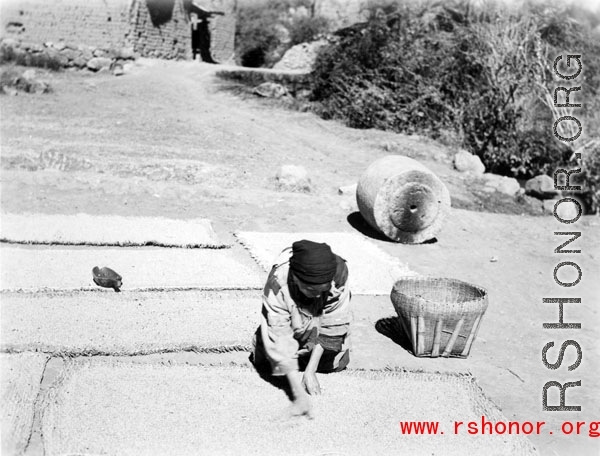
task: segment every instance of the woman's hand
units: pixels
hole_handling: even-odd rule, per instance
[[[306,371],[303,376],[302,380],[302,384],[306,392],[310,395],[321,395],[321,388],[315,373]]]
[[[291,416],[305,416],[309,419],[313,419],[313,414],[312,405],[309,396],[304,392],[295,397],[291,407]]]
[[[313,416],[312,406],[308,395],[299,379],[299,372],[294,371],[287,374],[286,376],[290,385],[293,397],[293,401],[291,409],[291,416],[305,416],[312,420]]]

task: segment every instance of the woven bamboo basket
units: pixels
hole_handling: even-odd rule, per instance
[[[391,299],[398,315],[401,325],[412,344],[413,354],[418,357],[455,357],[464,358],[468,357],[473,342],[477,334],[482,317],[489,305],[486,289],[461,281],[448,278],[403,278],[395,283],[391,293]]]

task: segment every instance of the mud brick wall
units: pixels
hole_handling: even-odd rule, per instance
[[[0,34],[1,38],[12,38],[26,43],[62,42],[72,45],[82,45],[99,48],[124,47],[127,43],[130,28],[129,21],[129,4],[127,0],[2,0],[0,4],[1,29]]]
[[[156,26],[152,23],[151,15],[144,0],[132,2],[132,28],[130,41],[134,48],[135,52],[143,56],[150,57],[172,59],[188,59],[192,57],[191,42],[191,31],[188,17],[181,0],[174,1],[173,10],[171,20],[164,24]]]
[[[191,28],[187,8],[191,0],[163,0],[164,4],[174,5],[169,19],[161,24],[154,24],[146,0],[0,0],[0,39],[12,39],[22,43],[62,43],[75,49],[79,46],[107,50],[133,47],[138,56],[173,59],[188,59],[192,58],[191,41]],[[225,16],[216,16],[211,19],[211,48],[213,56],[217,61],[226,61],[233,57],[235,29],[235,0],[206,0],[201,4],[208,9],[225,12]]]
[[[220,11],[226,14],[223,16],[213,16],[210,21],[211,41],[211,56],[218,62],[223,63],[229,61],[233,61],[234,53],[234,41],[236,21],[235,20],[235,10],[236,2],[231,0],[206,0],[201,4],[211,11]]]

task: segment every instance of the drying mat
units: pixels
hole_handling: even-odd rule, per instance
[[[123,278],[123,291],[135,289],[238,289],[261,288],[264,280],[263,274],[249,262],[247,266],[236,260],[231,250],[158,248],[125,248],[111,247],[99,248],[77,247],[68,248],[52,247],[11,247],[4,245],[0,247],[0,282],[3,290],[19,290],[34,291],[42,289],[100,289],[92,282],[92,268],[107,266],[119,273]]]
[[[126,355],[189,350],[216,352],[239,350],[249,350],[250,339],[260,320],[260,291],[210,291],[131,292],[116,293],[109,290],[104,293],[81,292],[63,293],[2,293],[0,300],[2,339],[2,350],[13,352],[36,350],[61,355],[103,354]]]
[[[347,260],[349,271],[349,281],[352,293],[359,294],[389,295],[397,278],[407,276],[415,276],[416,274],[408,269],[406,264],[401,263],[399,259],[392,257],[364,238],[352,233],[275,233],[253,232],[240,232],[234,234],[244,246],[249,250],[251,255],[266,271],[270,270],[276,258],[284,248],[291,247],[292,243],[299,240],[306,239],[318,242],[327,242],[335,253]]]
[[[41,381],[45,366],[49,357],[42,354],[10,354],[0,353],[1,398],[0,409],[2,428],[2,447],[1,454],[6,455],[21,454],[27,446],[32,430],[34,415],[34,404],[39,393]]]
[[[210,221],[205,219],[179,220],[155,217],[96,216],[85,214],[68,215],[14,214],[3,213],[1,216],[0,241],[17,243],[34,244],[94,245],[113,246],[128,246],[151,245],[177,247],[223,248],[229,245],[220,242],[212,228]]]
[[[366,455],[378,454],[457,455],[534,455],[535,451],[527,439],[513,435],[491,436],[453,435],[453,421],[480,421],[483,414],[491,421],[506,420],[469,377],[394,372],[354,371],[319,376],[325,391],[323,396],[313,398],[315,420],[298,419],[290,421],[285,418],[289,402],[284,392],[263,381],[251,368],[142,364],[112,361],[74,361],[48,393],[42,418],[45,454],[113,454],[126,455],[175,454],[264,455],[301,454],[320,455],[329,454]],[[410,436],[400,434],[399,420],[438,420],[445,435]]]

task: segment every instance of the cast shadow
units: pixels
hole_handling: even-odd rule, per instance
[[[362,234],[370,238],[377,240],[384,241],[390,243],[396,243],[385,236],[371,227],[364,219],[359,211],[355,211],[347,216],[347,221],[351,226]],[[434,244],[438,242],[437,238],[433,238],[428,240],[421,243],[422,244]]]
[[[268,363],[264,364],[256,364],[254,361],[254,355],[252,352],[249,356],[249,360],[252,365],[259,376],[262,380],[283,391],[284,391],[290,401],[293,402],[294,398],[288,381],[286,376],[273,376],[271,371],[271,367]]]
[[[378,320],[375,324],[375,329],[381,334],[387,337],[407,351],[412,353],[412,344],[409,338],[405,333],[398,318],[399,317],[389,317]]]
[[[359,211],[357,211],[352,213],[347,216],[347,222],[355,229],[364,235],[371,238],[378,240],[389,242],[393,242],[382,234],[377,231],[370,226],[364,219]]]

